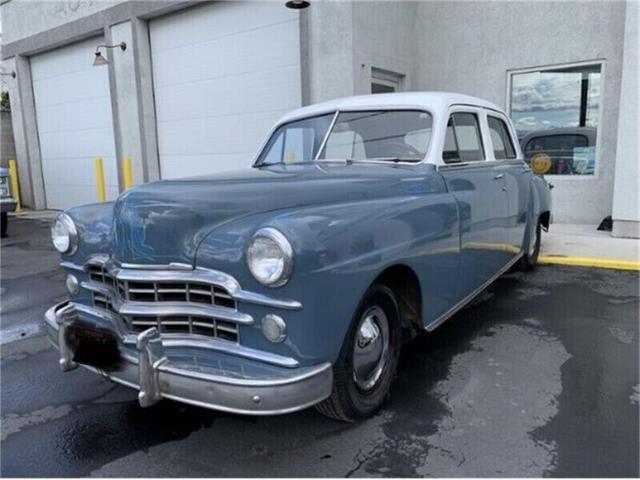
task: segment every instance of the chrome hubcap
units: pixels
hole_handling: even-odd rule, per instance
[[[353,358],[353,372],[354,380],[359,388],[366,391],[372,389],[376,384],[381,376],[387,362],[389,342],[389,327],[387,317],[381,308],[374,306],[365,311],[361,318],[356,334]]]

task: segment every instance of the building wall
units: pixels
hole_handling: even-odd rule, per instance
[[[8,0],[2,7],[3,41],[7,44],[71,22],[109,8],[126,0],[27,0]]]
[[[620,112],[618,124],[618,129],[613,206],[613,218],[614,222],[613,231],[613,236],[640,238],[640,195],[639,191],[640,175],[640,144],[638,138],[640,131],[640,51],[639,47],[640,41],[640,2],[630,2],[627,6],[627,12],[625,30],[623,61],[625,65],[621,81]]]
[[[402,90],[448,90],[475,95],[507,107],[507,72],[516,69],[596,60],[604,61],[598,150],[598,171],[595,177],[554,177],[554,218],[556,222],[597,223],[612,212],[616,149],[628,151],[638,147],[618,140],[634,134],[632,121],[618,122],[622,71],[626,5],[624,1],[552,2],[356,1],[325,2],[317,0],[300,13],[302,99],[305,104],[349,95],[370,93],[372,67],[402,75]],[[134,156],[134,175],[136,183],[158,178],[158,158],[147,20],[198,3],[178,0],[136,2],[119,0],[65,0],[53,2],[45,0],[9,0],[1,5],[6,65],[17,70],[19,78],[9,83],[12,103],[19,108],[12,113],[17,153],[21,171],[28,171],[23,180],[26,203],[36,208],[42,208],[37,132],[30,81],[29,55],[102,33],[108,41],[125,39],[133,55],[121,56],[108,51],[117,156]]]
[[[416,30],[416,41],[421,49],[417,59],[418,67],[417,80],[419,89],[455,91],[484,98],[506,108],[507,96],[507,74],[508,70],[593,60],[605,60],[602,86],[599,143],[597,150],[598,171],[595,177],[557,176],[553,178],[554,218],[556,222],[597,224],[612,212],[612,195],[614,179],[622,55],[626,3],[609,1],[579,2],[457,2],[420,2],[418,11],[421,21]]]

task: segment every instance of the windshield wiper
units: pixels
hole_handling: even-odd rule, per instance
[[[368,158],[364,160],[379,161],[388,161],[396,163],[404,161],[409,162],[419,162],[420,160],[419,158],[403,157],[398,157],[391,156],[387,157],[378,157]]]

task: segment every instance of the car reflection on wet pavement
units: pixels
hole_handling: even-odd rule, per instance
[[[326,419],[312,409],[285,416],[260,418],[230,415],[164,401],[148,409],[139,408],[134,391],[118,386],[82,369],[64,375],[57,367],[57,355],[34,325],[54,299],[62,294],[56,255],[42,246],[39,237],[47,233],[41,221],[15,220],[14,235],[2,242],[2,287],[1,440],[2,476],[539,476],[639,476],[638,273],[577,268],[541,267],[531,274],[506,274],[471,304],[433,333],[421,336],[405,348],[390,399],[378,415],[360,424],[345,424]]]

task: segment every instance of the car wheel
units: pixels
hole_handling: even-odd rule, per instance
[[[535,268],[537,264],[540,250],[541,240],[541,236],[542,230],[540,221],[538,221],[535,231],[535,238],[530,247],[529,251],[524,254],[523,255],[519,262],[519,269],[525,271],[529,271]]]
[[[7,237],[8,223],[8,213],[6,212],[1,212],[0,237],[3,238]]]
[[[357,311],[342,347],[340,355],[333,369],[334,384],[331,396],[316,406],[317,410],[329,417],[339,420],[353,422],[370,416],[380,408],[387,396],[396,373],[401,345],[401,332],[398,305],[394,293],[385,285],[374,285],[366,293]]]

